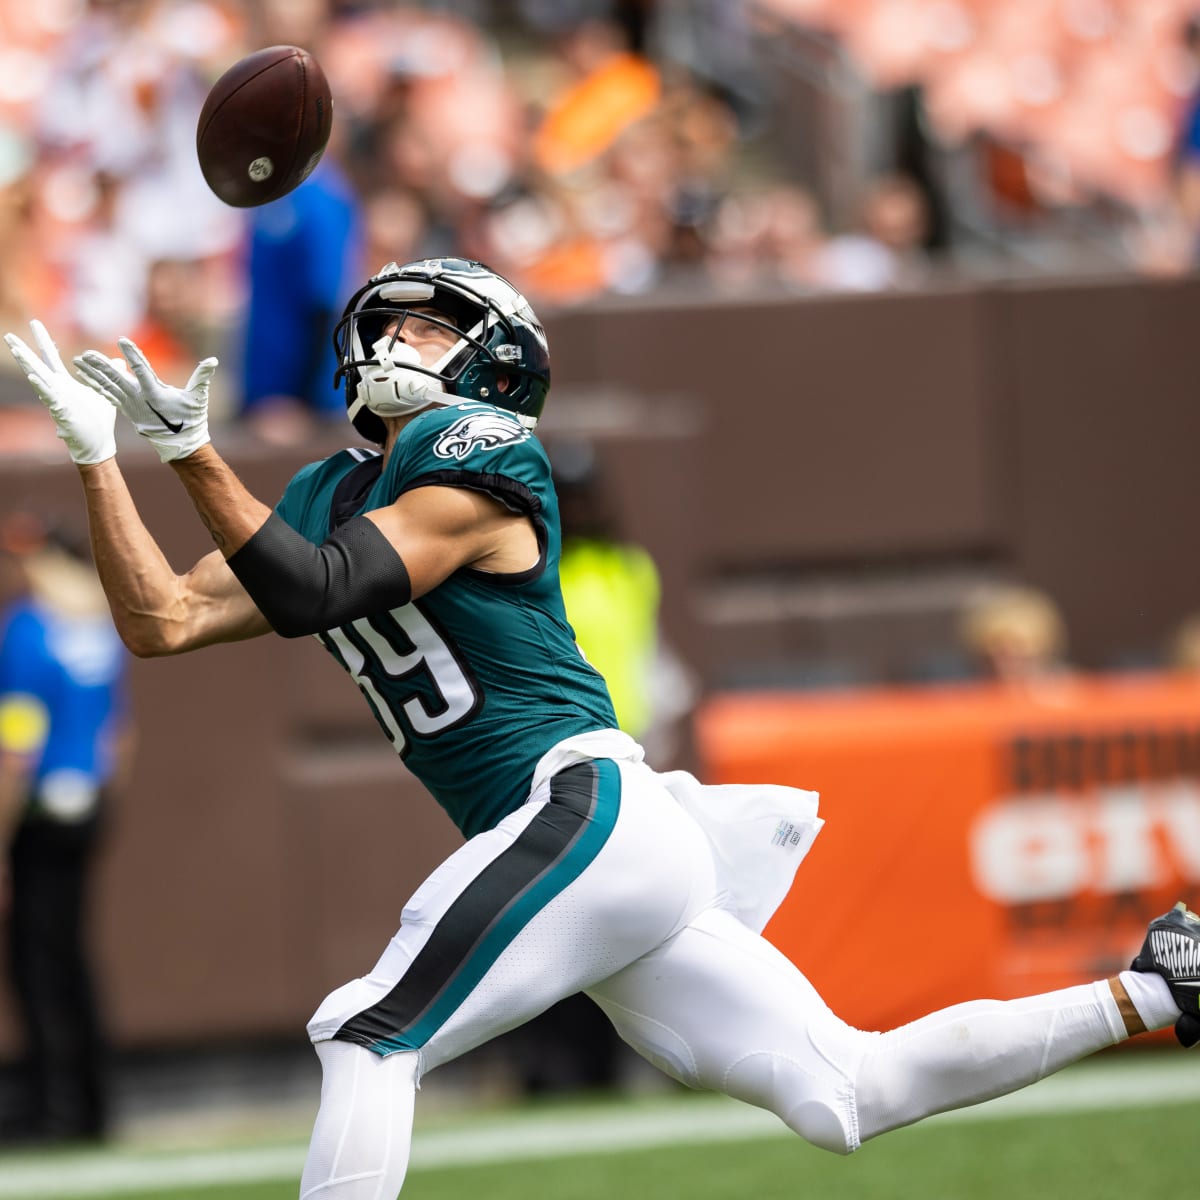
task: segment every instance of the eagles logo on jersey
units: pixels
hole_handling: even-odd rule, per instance
[[[477,448],[483,451],[492,450],[504,445],[525,441],[531,435],[516,419],[500,412],[481,411],[462,417],[441,434],[433,448],[436,455],[442,458],[462,460]]]

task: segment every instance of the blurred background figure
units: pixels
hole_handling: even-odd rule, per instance
[[[665,770],[675,762],[685,743],[684,729],[697,695],[691,675],[666,644],[659,625],[661,584],[653,558],[644,548],[621,537],[615,503],[594,445],[584,440],[567,440],[549,446],[562,530],[560,577],[565,609],[582,652],[607,681],[620,728],[642,743],[650,763]],[[611,1088],[621,1082],[623,1045],[610,1022],[590,999],[581,994],[566,999],[509,1036],[521,1085],[527,1094]]]
[[[32,513],[17,513],[2,523],[3,549],[19,563],[26,593],[11,603],[0,618],[0,830],[5,852],[9,965],[13,994],[26,1038],[20,1099],[2,1123],[6,1138],[39,1142],[100,1139],[109,1131],[106,1036],[88,944],[92,874],[107,809],[128,768],[133,743],[125,693],[126,654],[111,623],[105,599],[93,569],[85,535],[66,527],[49,526]]]
[[[567,441],[550,447],[563,539],[560,573],[565,608],[581,650],[607,681],[620,727],[645,746],[648,761],[660,769],[670,768],[686,739],[685,725],[696,697],[690,673],[666,640],[659,621],[661,590],[658,570],[648,550],[621,536],[616,505],[594,445],[585,441]]]
[[[1167,667],[1176,671],[1193,674],[1200,678],[1200,613],[1194,613],[1183,620],[1170,636],[1165,657]]]
[[[279,444],[299,443],[311,435],[315,422],[344,419],[345,401],[333,384],[336,364],[331,337],[346,298],[363,272],[362,207],[334,153],[327,152],[314,173],[296,191],[252,212],[250,226],[244,335],[239,350],[242,381],[240,415],[261,437]],[[383,265],[383,261],[369,265],[372,271]]]
[[[960,622],[961,641],[982,675],[1004,684],[1030,686],[1062,680],[1069,670],[1065,661],[1066,629],[1062,615],[1052,599],[1038,589],[1012,585],[985,588],[967,605]]]
[[[831,239],[817,255],[812,276],[813,283],[827,290],[842,291],[876,291],[921,285],[929,271],[929,260],[925,250],[925,240],[929,231],[929,214],[925,196],[912,179],[900,174],[890,174],[873,180],[866,189],[861,205],[857,228]]]
[[[344,120],[334,121],[331,140],[316,170],[293,193],[246,213],[240,317],[230,348],[240,370],[240,387],[234,413],[261,438],[279,445],[301,444],[325,421],[344,418],[345,402],[332,383],[337,364],[331,338],[347,296],[354,290],[366,267],[373,271],[395,256],[390,254],[376,263],[364,263],[364,217],[362,196],[346,170],[345,153],[349,134]],[[248,36],[255,46],[290,44],[305,46],[323,63],[331,33],[331,6],[323,0],[268,0],[251,8]]]

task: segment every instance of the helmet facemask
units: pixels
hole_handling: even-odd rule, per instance
[[[387,437],[383,418],[411,415],[432,404],[447,404],[464,399],[481,400],[512,410],[529,429],[535,425],[550,383],[544,331],[522,297],[504,280],[476,262],[452,259],[412,263],[402,268],[390,263],[352,298],[334,336],[340,364],[335,380],[346,380],[348,415],[361,434],[381,444]],[[424,321],[453,333],[455,342],[432,364],[422,365],[417,350],[400,338],[404,323]]]
[[[433,289],[430,285],[405,281],[381,284],[365,297],[363,306],[349,316],[346,322],[350,359],[343,362],[343,370],[357,373],[357,398],[349,413],[352,421],[363,406],[380,418],[406,416],[434,403],[449,404],[458,397],[449,388],[455,374],[454,363],[472,343],[452,320],[432,309]],[[420,351],[401,337],[405,326],[413,320],[433,324],[453,334],[455,342],[432,364],[422,365]]]

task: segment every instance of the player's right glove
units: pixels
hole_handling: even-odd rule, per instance
[[[128,338],[119,338],[118,343],[129,368],[126,372],[98,351],[87,351],[73,360],[81,378],[127,416],[139,434],[153,445],[163,463],[186,458],[210,441],[208,429],[208,402],[209,384],[219,362],[211,357],[200,361],[183,389],[162,383],[138,347]]]
[[[31,329],[38,350],[37,354],[19,337],[11,333],[5,334],[4,339],[15,360],[27,377],[35,393],[49,411],[73,461],[81,465],[99,463],[115,456],[115,411],[110,403],[72,375],[65,366],[54,342],[41,322],[33,319]]]

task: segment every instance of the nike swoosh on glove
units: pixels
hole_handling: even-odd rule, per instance
[[[152,443],[163,462],[175,461],[189,456],[209,442],[208,415],[209,384],[219,362],[211,357],[200,361],[184,388],[173,387],[160,380],[139,348],[129,338],[120,338],[118,344],[130,371],[124,371],[98,351],[88,351],[73,359],[80,377],[128,418],[140,435]]]

